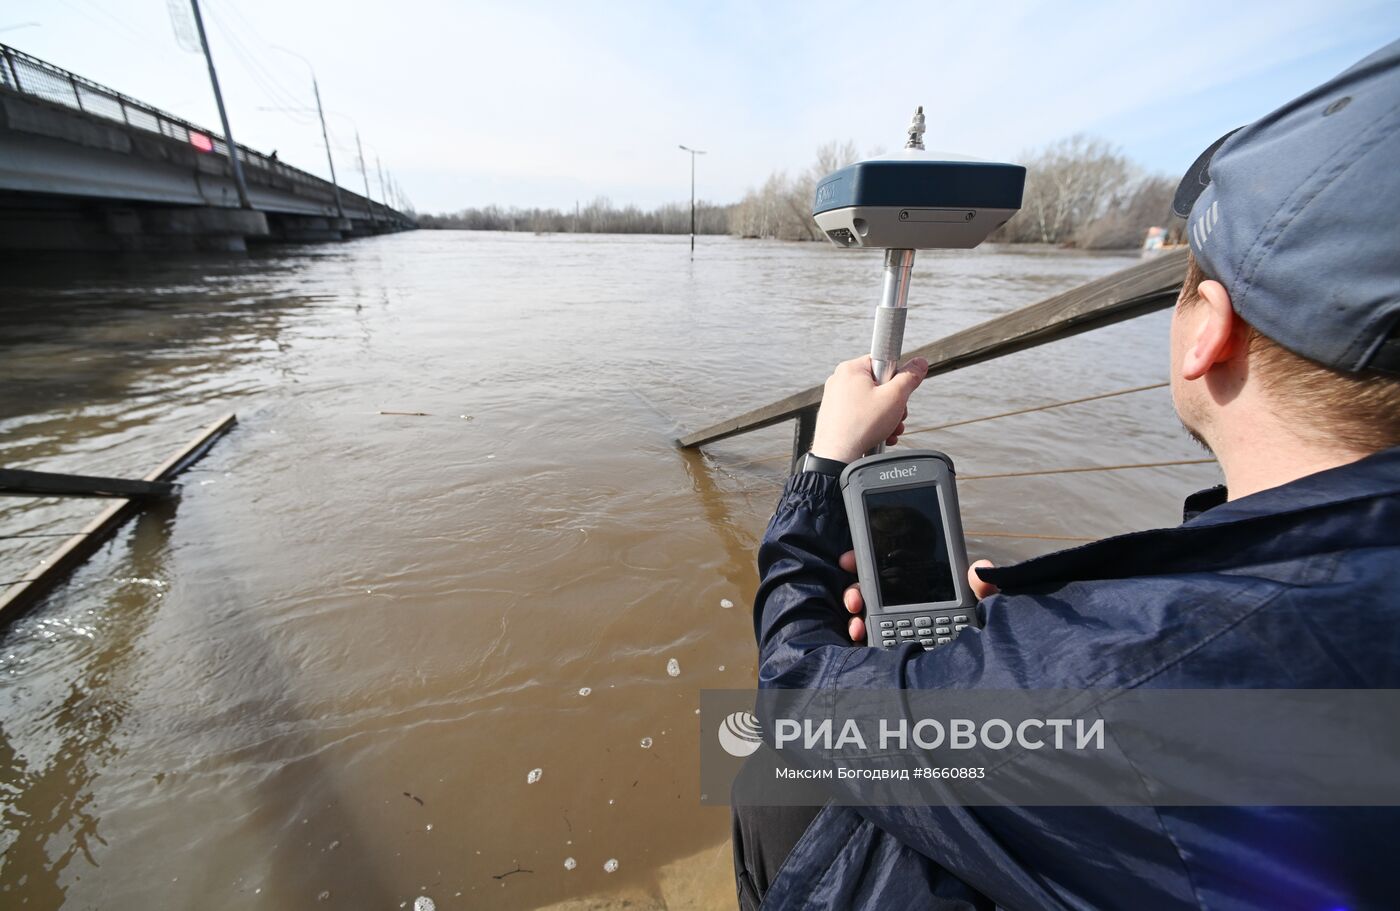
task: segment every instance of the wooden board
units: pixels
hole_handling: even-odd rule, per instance
[[[94,497],[163,498],[173,496],[175,488],[172,483],[90,476],[16,469],[0,469],[0,495]]]
[[[907,352],[904,359],[920,355],[929,361],[929,376],[949,372],[1166,308],[1174,303],[1185,273],[1185,250],[1176,250]],[[678,439],[677,444],[683,448],[695,447],[779,423],[820,404],[823,386],[818,385]]]
[[[140,508],[141,501],[121,497],[108,506],[79,532],[68,539],[18,581],[0,592],[0,626],[8,625],[53,588],[98,547],[123,523]],[[206,453],[215,441],[236,424],[236,416],[230,413],[206,427],[188,443],[144,478],[147,482],[165,482],[172,478]]]

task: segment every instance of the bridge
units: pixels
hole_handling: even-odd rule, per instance
[[[249,242],[319,242],[416,228],[409,215],[242,145],[236,145],[247,188],[248,206],[240,201],[228,142],[216,133],[0,43],[0,250],[91,250],[120,251],[245,250]]]

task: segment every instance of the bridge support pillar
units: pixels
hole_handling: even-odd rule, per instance
[[[260,212],[241,209],[206,207],[133,208],[109,208],[104,215],[107,233],[117,238],[119,247],[124,250],[161,251],[197,250],[204,251],[246,251],[246,238],[266,236],[269,230],[265,215]]]
[[[267,235],[268,227],[264,213],[239,209],[198,206],[157,206],[52,196],[27,196],[0,193],[0,250],[72,250],[124,252],[245,251],[245,238]]]
[[[268,213],[269,234],[266,239],[273,242],[304,243],[339,241],[351,230],[350,220],[333,217],[300,215],[281,213]]]

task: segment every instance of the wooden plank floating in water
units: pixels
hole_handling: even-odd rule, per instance
[[[166,498],[172,496],[175,488],[172,483],[66,474],[16,469],[0,469],[0,495],[153,498]]]
[[[140,508],[142,500],[123,496],[108,506],[79,532],[68,539],[22,578],[0,592],[0,626],[8,625],[58,584],[124,522]],[[142,479],[152,484],[164,484],[203,456],[219,438],[236,424],[236,415],[229,413],[206,427],[182,448]]]
[[[969,328],[904,354],[904,359],[922,355],[929,363],[929,375],[945,373],[1140,316],[1173,305],[1184,277],[1186,252],[1174,251]],[[680,448],[696,447],[779,423],[816,408],[820,404],[823,387],[818,385],[678,439]]]

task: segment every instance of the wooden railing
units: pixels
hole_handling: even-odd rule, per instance
[[[1174,304],[1185,274],[1185,250],[1175,250],[1063,293],[961,331],[905,353],[905,359],[920,355],[929,362],[929,376],[946,373],[1164,309]],[[677,439],[681,448],[693,448],[795,419],[792,455],[792,468],[809,448],[824,387],[815,386]]]

